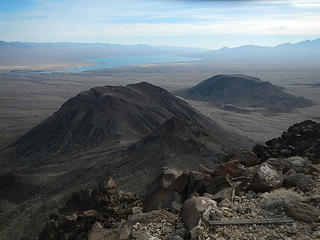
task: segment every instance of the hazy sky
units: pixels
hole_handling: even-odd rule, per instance
[[[61,41],[74,42],[97,42],[131,44],[145,43],[155,45],[191,46],[215,49],[225,46],[231,47],[248,44],[273,45],[284,42],[294,42],[320,37],[320,0],[260,0],[242,1],[176,0],[0,0],[0,40],[11,41],[22,41],[55,42]]]

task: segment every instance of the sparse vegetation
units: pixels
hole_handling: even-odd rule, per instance
[[[277,212],[281,211],[287,205],[294,202],[303,201],[305,200],[305,197],[300,194],[299,193],[289,189],[280,188],[269,193],[265,193],[262,195],[263,199],[262,200],[262,206],[267,209],[272,211]]]

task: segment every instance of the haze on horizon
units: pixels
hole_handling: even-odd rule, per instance
[[[0,40],[9,41],[48,42],[94,42],[128,44],[142,44],[176,46],[198,47],[210,49],[217,49],[225,46],[232,47],[251,44],[256,45],[272,46],[285,42],[296,42],[308,39],[314,39],[320,37],[320,2],[316,0],[285,0],[281,1],[269,0],[234,1],[158,0],[149,1],[145,0],[122,0],[116,1],[86,0],[3,0],[0,3]]]

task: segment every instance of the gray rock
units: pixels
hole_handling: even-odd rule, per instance
[[[299,173],[301,174],[293,174],[284,176],[284,186],[287,187],[296,187],[301,190],[304,191],[310,191],[312,190],[314,186],[314,182],[312,178],[312,177],[304,175],[305,174]]]
[[[256,173],[252,179],[251,184],[250,182],[249,189],[255,190],[253,191],[257,192],[263,192],[273,190],[278,188],[282,186],[283,182],[283,177],[282,173],[277,171],[277,170],[267,163],[262,163],[259,167],[256,172]]]
[[[285,206],[285,210],[287,215],[292,218],[299,221],[310,222],[319,222],[320,210],[312,206],[305,203],[299,202],[295,202],[297,203],[290,204],[287,206]]]
[[[286,159],[280,158],[270,158],[264,162],[270,165],[275,169],[280,172],[285,172],[289,170],[287,166],[288,166],[287,161]]]
[[[143,212],[149,212],[153,210],[168,209],[172,209],[172,206],[181,203],[181,196],[176,192],[168,187],[183,173],[174,169],[166,168],[162,168],[160,173],[151,184],[148,185],[146,189],[148,190],[143,201]],[[173,204],[174,201],[177,204]]]
[[[294,170],[298,173],[300,173],[304,172],[307,168],[309,164],[309,162],[305,159],[302,157],[296,156],[294,156],[287,159],[288,167],[289,169],[293,169]]]
[[[177,235],[174,235],[171,240],[184,240],[181,236]]]
[[[198,225],[203,213],[206,211],[209,206],[214,205],[216,206],[216,202],[208,198],[204,197],[192,197],[184,202],[183,207],[182,205],[181,217],[184,224],[190,232],[190,230],[191,230]]]
[[[229,180],[228,182],[225,176],[217,176],[215,177],[214,177],[210,180],[205,182],[205,191],[208,193],[213,195],[226,188],[232,187],[230,185],[230,184]]]

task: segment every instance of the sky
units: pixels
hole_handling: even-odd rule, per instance
[[[298,42],[303,40],[320,38],[320,0],[233,0],[129,0],[0,0],[0,40],[7,41],[50,42],[94,42],[128,44],[142,44],[176,46],[197,47],[209,49],[218,49],[222,47],[234,47],[244,45],[255,45],[272,46],[287,42]]]

